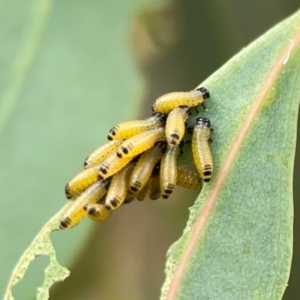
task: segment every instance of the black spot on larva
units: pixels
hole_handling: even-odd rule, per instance
[[[87,162],[88,158],[86,158],[86,160],[84,162],[84,167],[85,167],[89,164]]]
[[[169,144],[174,145],[176,145],[176,140],[172,139],[170,139],[169,142]]]
[[[128,151],[127,147],[123,147],[121,148],[124,154],[128,154],[129,151]]]
[[[68,183],[65,188],[65,193],[67,198],[70,199],[71,198],[70,191],[70,187],[69,183]]]
[[[63,219],[60,223],[59,228],[62,229],[69,227],[68,226],[68,225]]]
[[[208,176],[212,174],[212,172],[210,171],[205,171],[203,174],[206,176]]]
[[[100,172],[104,173],[102,174],[107,174],[107,169],[106,169],[103,167],[101,167],[100,170]]]
[[[166,189],[165,188],[164,193],[168,194],[172,194],[173,193],[173,189]]]
[[[110,211],[111,209],[111,207],[107,204],[105,204],[105,208]]]
[[[118,151],[117,153],[117,157],[122,158],[122,154]]]
[[[139,189],[138,188],[134,186],[130,186],[130,191],[133,192],[138,192]]]
[[[128,196],[123,203],[126,204],[130,203],[134,200],[134,196]]]
[[[105,178],[100,174],[98,174],[98,180],[104,180]]]
[[[90,209],[88,213],[89,213],[89,215],[95,216],[97,213],[97,209],[94,207]]]
[[[67,218],[66,216],[65,221],[66,222],[69,224],[71,224],[71,220],[68,216]]]
[[[115,127],[110,130],[110,134],[114,136],[116,135],[116,131]]]
[[[110,203],[113,207],[117,207],[119,201],[116,199],[112,199],[111,201],[110,199]]]
[[[208,182],[212,179],[210,178],[206,178],[205,177],[204,182]]]
[[[84,204],[83,210],[86,211],[88,210],[88,206],[89,206],[87,203],[85,206]]]
[[[167,199],[169,198],[169,195],[164,195],[166,194],[162,195],[162,198]]]
[[[59,224],[60,229],[67,228],[71,223],[71,222],[70,218],[67,217],[65,218],[62,220],[61,219],[60,226]]]
[[[178,134],[174,133],[170,134],[170,136],[176,139],[179,139],[180,138]]]
[[[108,134],[107,139],[111,141],[112,140],[114,139],[109,135]]]

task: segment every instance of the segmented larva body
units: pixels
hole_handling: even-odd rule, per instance
[[[165,132],[164,128],[160,127],[161,128],[158,128],[143,132],[132,137],[128,139],[124,142],[123,143],[117,151],[117,156],[120,158],[132,157],[137,155],[149,149],[154,146],[157,142],[161,141],[165,141],[166,137],[165,136]]]
[[[59,225],[60,229],[70,228],[76,225],[86,216],[87,212],[84,205],[91,203],[96,203],[106,194],[107,190],[107,186],[108,182],[106,181],[99,181],[86,188],[83,192],[70,201],[74,202],[72,204],[63,215]]]
[[[190,116],[190,112],[189,107],[186,106],[182,107],[178,107],[172,110],[169,114],[167,119],[165,133],[166,131],[166,136],[168,144],[170,147],[174,147],[175,145],[179,145],[183,137],[185,132],[186,122],[189,116]]]
[[[112,140],[114,141],[109,141],[105,143],[91,153],[87,158],[84,163],[84,167],[87,168],[100,163],[106,159],[109,155],[116,151],[123,142],[122,140]]]
[[[128,190],[129,179],[135,163],[131,163],[125,167],[120,171],[113,176],[110,185],[105,201],[105,208],[108,210],[114,210],[118,208],[118,207],[122,205],[126,197]]]
[[[135,165],[129,181],[129,191],[134,194],[135,194],[142,190],[148,181],[156,164],[161,158],[166,148],[166,142],[158,142],[156,145],[142,154]]]
[[[202,184],[201,179],[197,173],[192,172],[188,170],[182,169],[178,169],[177,176],[177,180],[176,185],[184,188],[194,190],[198,190],[202,188]]]
[[[112,211],[111,210],[107,210],[103,203],[97,203],[93,204],[88,204],[84,207],[87,211],[87,216],[94,221],[99,222],[101,222],[107,220],[110,216]]]
[[[128,192],[123,203],[124,204],[128,204],[135,200],[135,195],[131,193],[128,191]]]
[[[190,108],[199,106],[201,104],[203,105],[204,101],[211,96],[206,88],[202,87],[201,88],[187,92],[174,92],[163,95],[157,99],[155,103],[153,104],[152,109],[154,112],[158,112],[163,114],[167,114],[169,113],[174,109],[181,106],[186,106]]]
[[[85,169],[75,175],[67,184],[65,188],[65,193],[67,198],[69,199],[82,192],[87,188],[98,180],[98,175],[100,166],[99,164]]]
[[[124,122],[119,124],[115,126],[111,129],[110,130],[107,138],[110,140],[121,139],[127,139],[136,135],[142,132],[157,128],[163,126],[165,123],[165,117],[164,115],[159,113],[155,113],[154,115],[147,119],[143,120],[139,120]]]
[[[213,164],[212,157],[209,145],[209,139],[211,131],[209,119],[201,117],[197,119],[197,120],[193,130],[192,143],[192,151],[195,164],[198,171],[201,176],[205,182],[209,182],[211,178],[213,170]]]
[[[167,151],[166,151],[161,160],[160,169],[160,184],[162,196],[165,199],[169,198],[169,197],[173,192],[176,184],[177,178],[177,156],[178,156],[180,152],[180,148],[178,145],[172,148],[168,147]]]
[[[100,162],[98,170],[99,176],[98,174],[99,179],[105,179],[115,174],[128,164],[135,158],[133,157],[125,157],[121,159],[117,157],[116,153],[115,152],[110,155],[101,163]]]

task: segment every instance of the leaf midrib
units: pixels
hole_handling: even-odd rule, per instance
[[[166,299],[169,300],[174,299],[187,265],[201,235],[210,216],[219,194],[233,164],[234,160],[244,141],[263,103],[268,100],[266,96],[270,89],[274,84],[279,76],[281,70],[288,61],[290,57],[300,43],[300,30],[298,30],[292,39],[288,40],[286,45],[266,77],[261,87],[256,96],[253,100],[248,113],[230,148],[218,173],[216,176],[215,184],[210,195],[209,195],[205,205],[202,211],[191,230],[191,235],[190,240],[182,256],[182,258],[175,272],[169,287]]]

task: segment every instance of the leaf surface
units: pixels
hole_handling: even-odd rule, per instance
[[[190,217],[183,235],[169,250],[166,271],[167,278],[162,289],[162,299],[281,299],[287,284],[291,265],[292,249],[293,206],[292,183],[296,138],[297,118],[300,95],[300,12],[297,13],[273,28],[234,57],[201,85],[209,89],[211,93],[211,99],[207,100],[208,111],[199,114],[210,119],[213,128],[211,148],[214,160],[214,172],[212,182],[206,184],[190,212]],[[192,163],[191,153],[187,151],[181,163]],[[191,122],[195,121],[196,115]]]

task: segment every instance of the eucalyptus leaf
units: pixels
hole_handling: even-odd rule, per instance
[[[161,299],[281,299],[288,282],[292,255],[293,197],[292,190],[293,168],[296,140],[297,116],[300,97],[300,11],[273,28],[240,52],[201,85],[209,89],[212,97],[206,103],[208,111],[199,113],[211,120],[213,131],[211,148],[214,160],[214,173],[211,182],[206,184],[194,205],[190,210],[190,217],[183,235],[169,250],[166,268],[166,280],[162,289]],[[186,151],[181,163],[192,163],[191,153]],[[193,117],[190,123],[193,124],[198,115]]]

